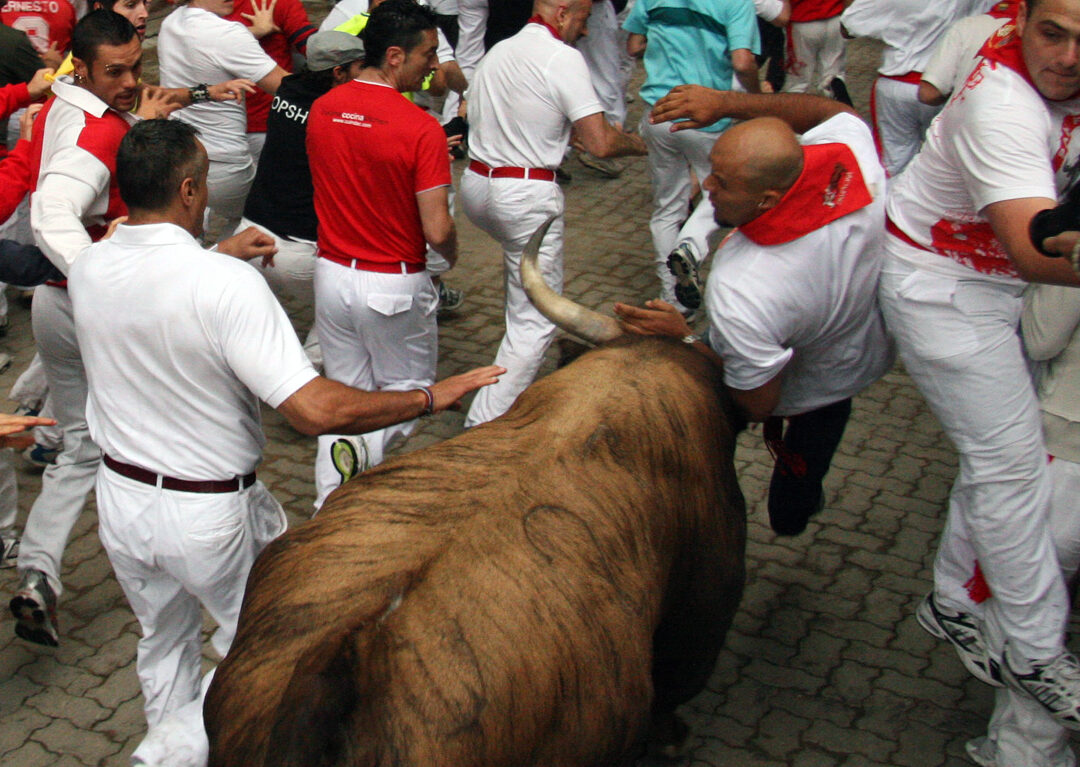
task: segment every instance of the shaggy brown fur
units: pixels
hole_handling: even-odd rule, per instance
[[[237,638],[217,673],[205,706],[213,767],[342,765],[352,767],[577,767],[623,764],[642,748],[653,712],[665,716],[704,687],[740,598],[744,579],[745,509],[732,464],[736,426],[716,366],[678,340],[618,339],[531,386],[504,417],[436,446],[389,461],[338,489],[315,519],[287,533],[262,553],[249,580]]]

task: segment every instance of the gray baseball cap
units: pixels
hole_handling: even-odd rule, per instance
[[[316,33],[307,39],[306,56],[309,71],[321,71],[344,65],[363,58],[364,48],[362,41],[357,36],[344,32],[329,30]]]

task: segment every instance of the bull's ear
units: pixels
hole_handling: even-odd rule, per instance
[[[345,721],[355,709],[357,697],[353,673],[354,665],[353,628],[344,628],[316,643],[297,664],[278,709],[268,743],[264,767],[320,767],[337,764],[344,745]]]

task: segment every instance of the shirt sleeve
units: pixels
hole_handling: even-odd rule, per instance
[[[275,408],[318,375],[307,358],[288,318],[262,276],[247,264],[236,263],[236,275],[219,287],[215,310],[224,355],[229,366],[240,380],[260,399]]]
[[[83,217],[110,184],[110,172],[108,167],[92,154],[76,145],[57,151],[46,168],[42,168],[36,190],[31,197],[31,224],[36,243],[55,266],[65,274],[79,253],[91,244],[91,239],[84,226]]]
[[[549,80],[555,102],[571,123],[595,113],[604,111],[594,91],[590,74],[584,58],[580,52],[567,46],[561,46],[566,50],[561,50],[553,60],[549,75]]]
[[[219,65],[233,77],[249,79],[257,83],[273,71],[278,64],[262,49],[258,42],[241,23],[230,23],[229,28],[217,48]]]
[[[424,114],[425,126],[418,140],[415,159],[414,192],[418,193],[451,184],[451,173],[445,133],[434,119]]]
[[[980,87],[967,91],[963,101],[954,103],[950,108],[966,110],[949,123],[954,129],[949,140],[967,191],[972,199],[974,210],[981,211],[988,205],[1007,200],[1037,197],[1056,200],[1057,196],[1046,139],[1050,130],[1048,113],[1038,96],[1025,97],[1030,88],[1006,87],[997,88]]]
[[[951,92],[959,74],[962,59],[966,58],[969,69],[973,67],[975,62],[966,56],[967,51],[962,42],[958,27],[954,24],[947,29],[940,39],[930,59],[923,69],[921,79],[936,87],[943,95],[948,96]]]
[[[646,0],[638,0],[634,5],[623,24],[623,29],[633,34],[646,35],[647,31],[647,12],[645,8],[647,4]]]
[[[783,4],[782,0],[755,0],[754,5],[757,16],[766,22],[771,23],[780,15],[783,10]]]
[[[29,191],[31,184],[29,159],[31,143],[26,140],[19,140],[15,147],[0,163],[0,221],[5,221],[10,217]]]
[[[0,118],[5,120],[14,112],[29,105],[31,101],[27,85],[26,83],[16,83],[9,85],[0,87]]]
[[[306,46],[308,38],[316,32],[316,27],[312,24],[304,7],[298,0],[286,3],[280,0],[275,9],[275,21],[286,37],[290,45],[302,54],[306,54]]]
[[[733,2],[725,6],[727,12],[725,22],[729,50],[733,51],[743,49],[749,50],[756,55],[761,53],[760,35],[755,7],[752,0],[743,0],[739,2]]]
[[[794,350],[783,346],[755,309],[738,299],[732,291],[723,290],[724,297],[724,312],[710,310],[709,345],[723,358],[725,383],[733,389],[748,391],[761,387],[777,376],[792,358]]]

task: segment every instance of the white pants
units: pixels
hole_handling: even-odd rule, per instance
[[[471,82],[473,73],[485,52],[484,39],[488,15],[489,0],[458,0],[458,40],[455,52],[455,58],[467,81]],[[457,116],[460,98],[456,92],[451,91],[446,94],[442,115],[444,124]]]
[[[249,132],[246,137],[249,150],[252,160],[257,167],[258,163],[265,144],[266,136],[266,131],[261,132]]]
[[[87,380],[76,339],[71,302],[66,289],[42,285],[35,291],[32,312],[32,327],[48,383],[53,416],[63,432],[63,447],[54,464],[44,469],[42,488],[29,513],[21,540],[18,563],[20,573],[32,568],[44,572],[57,595],[61,594],[60,563],[67,540],[83,508],[86,496],[93,485],[100,459],[100,451],[91,439],[86,421]]]
[[[250,154],[236,162],[211,161],[207,180],[209,192],[208,205],[205,216],[205,225],[208,243],[213,242],[234,232],[242,216],[246,199],[255,175],[255,165],[250,156]]]
[[[676,245],[685,242],[690,244],[698,263],[710,252],[720,228],[715,224],[713,208],[706,192],[691,217],[687,216],[691,195],[690,168],[702,183],[711,172],[710,152],[720,134],[696,130],[685,130],[672,133],[669,124],[651,125],[648,120],[649,107],[645,111],[639,124],[639,130],[647,146],[653,198],[653,208],[650,225],[655,254],[656,272],[661,285],[660,298],[679,307],[674,291],[675,279],[667,266],[667,258]]]
[[[260,481],[237,493],[194,493],[166,490],[123,477],[102,465],[96,482],[100,539],[143,633],[137,647],[137,668],[149,730],[153,730],[168,716],[200,697],[202,607],[206,609],[219,626],[211,641],[216,652],[224,657],[234,637],[247,577],[258,553],[286,529],[285,512]]]
[[[15,472],[11,462],[12,456],[12,450],[2,450],[3,454],[0,458],[0,537],[7,538],[13,537],[16,523],[18,493]]]
[[[306,307],[313,307],[315,302],[314,291],[314,279],[317,245],[314,241],[279,237],[269,229],[242,217],[235,233],[239,233],[252,226],[274,238],[277,249],[272,266],[263,266],[262,259],[256,259],[249,262],[262,274],[279,301],[284,297],[294,298]],[[318,340],[318,335],[313,324],[303,341],[303,347],[308,358],[318,369],[322,364],[322,352]]]
[[[880,76],[875,81],[871,97],[871,113],[882,163],[891,178],[897,176],[917,153],[922,143],[926,130],[941,108],[922,104],[917,97],[918,85]]]
[[[627,112],[626,93],[629,78],[625,77],[622,60],[626,53],[626,33],[619,28],[614,7],[609,1],[594,2],[588,22],[588,35],[578,40],[576,46],[585,58],[589,68],[592,84],[607,118],[611,122],[625,125]]]
[[[412,274],[390,274],[357,270],[320,258],[315,268],[316,327],[323,350],[325,371],[328,378],[368,391],[384,390],[401,391],[413,390],[433,383],[437,364],[438,340],[436,317],[438,297],[430,276],[423,271]],[[337,435],[322,435],[319,440],[315,469],[316,508],[320,508],[327,495],[340,485],[340,477],[333,466],[329,450]],[[372,466],[381,463],[388,448],[411,434],[417,424],[415,419],[363,435]]]
[[[1017,331],[1021,307],[1020,289],[979,279],[958,280],[915,269],[890,254],[890,250],[907,248],[894,237],[886,236],[886,263],[882,272],[879,293],[883,314],[909,373],[958,450],[960,469],[951,494],[948,514],[934,568],[935,594],[944,605],[982,617],[990,653],[999,656],[1006,639],[1014,656],[1042,661],[1061,653],[1068,608],[1066,592],[1053,548],[1048,520],[1051,491],[1039,410]],[[975,573],[976,560],[994,597],[975,603],[965,586]]]
[[[504,178],[492,179],[467,170],[462,177],[460,191],[466,215],[473,223],[491,236],[501,245],[504,255],[504,283],[506,295],[505,332],[493,363],[507,369],[495,385],[483,387],[477,392],[464,424],[469,427],[492,420],[507,411],[520,393],[532,382],[555,335],[556,327],[534,308],[524,291],[520,276],[520,259],[528,240],[550,215],[557,215],[540,248],[539,266],[547,284],[558,293],[562,292],[563,273],[564,197],[557,184],[549,181]]]
[[[832,18],[818,21],[791,23],[788,27],[788,59],[784,92],[817,93],[833,96],[830,86],[833,79],[844,76],[845,64],[846,42],[842,36],[839,15]]]

